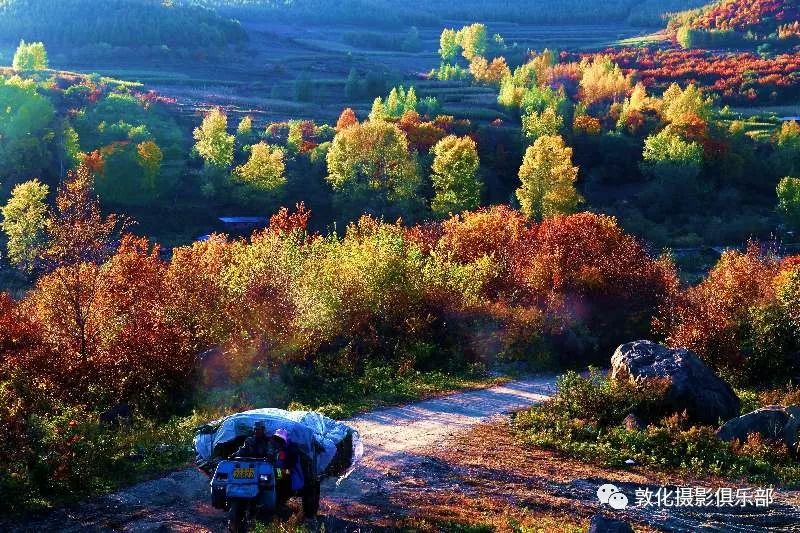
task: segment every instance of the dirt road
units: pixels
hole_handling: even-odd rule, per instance
[[[555,376],[542,376],[485,389],[459,393],[402,406],[389,408],[360,415],[347,422],[359,430],[365,446],[364,458],[351,475],[337,484],[336,480],[328,480],[321,489],[324,496],[323,509],[341,507],[354,503],[374,500],[389,491],[387,473],[408,468],[418,468],[420,457],[446,445],[449,438],[464,431],[481,422],[513,412],[538,403],[549,397],[555,390]]]

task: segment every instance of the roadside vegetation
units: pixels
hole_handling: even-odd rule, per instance
[[[513,423],[515,429],[527,444],[556,450],[577,459],[622,468],[626,468],[626,461],[633,460],[634,464],[661,471],[701,476],[713,476],[764,484],[776,484],[790,488],[796,487],[800,476],[800,466],[790,450],[782,443],[771,442],[753,433],[747,441],[724,442],[715,435],[716,427],[693,425],[679,414],[658,418],[664,391],[656,384],[641,389],[613,381],[596,370],[585,378],[570,370],[559,379],[557,395],[541,405],[517,414]],[[640,417],[653,421],[642,427],[625,426],[625,418],[634,411]],[[761,395],[766,399],[783,399],[779,395]],[[756,398],[753,393],[739,392]]]

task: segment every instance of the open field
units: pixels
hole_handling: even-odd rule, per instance
[[[493,90],[459,83],[425,82],[420,77],[440,64],[437,52],[440,29],[436,28],[419,28],[419,52],[407,52],[348,44],[343,36],[366,32],[362,26],[332,26],[320,27],[271,24],[258,21],[243,21],[251,40],[223,63],[211,62],[152,61],[140,65],[133,60],[110,59],[106,62],[71,60],[66,64],[59,64],[59,53],[52,54],[54,66],[89,72],[140,82],[164,95],[177,98],[182,113],[193,118],[210,106],[220,106],[234,116],[250,115],[260,124],[272,121],[303,118],[321,121],[334,121],[344,107],[353,107],[360,115],[368,112],[374,93],[355,99],[345,97],[345,81],[352,68],[364,77],[367,73],[381,73],[388,87],[396,83],[415,85],[420,96],[437,96],[446,112],[477,120],[507,118],[495,102]],[[505,23],[489,24],[489,32],[501,34],[521,60],[528,49],[587,50],[603,48],[621,39],[643,38],[646,32],[639,28],[615,25],[533,26]],[[307,76],[312,85],[311,101],[299,102],[295,94],[296,79],[301,75]],[[399,39],[409,31],[407,27],[386,34]],[[446,26],[457,27],[472,21],[446,20]]]
[[[620,39],[613,43],[614,46],[633,47],[646,46],[666,42],[669,38],[664,30],[644,35],[639,35]]]
[[[769,106],[737,107],[731,108],[731,111],[746,117],[762,115],[772,116],[778,119],[796,118],[800,116],[800,103],[796,104]]]

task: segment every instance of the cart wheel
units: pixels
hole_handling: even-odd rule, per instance
[[[246,505],[242,502],[238,500],[233,500],[230,504],[228,514],[228,525],[230,533],[246,533],[247,529],[246,518]]]

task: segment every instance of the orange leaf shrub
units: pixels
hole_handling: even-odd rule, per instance
[[[714,367],[727,373],[730,379],[744,383],[756,378],[775,379],[784,376],[800,363],[800,324],[795,317],[800,287],[800,271],[791,259],[781,262],[771,253],[765,252],[754,243],[750,244],[745,252],[726,251],[705,280],[698,285],[672,295],[660,312],[655,325],[671,345],[686,347],[696,352]]]

